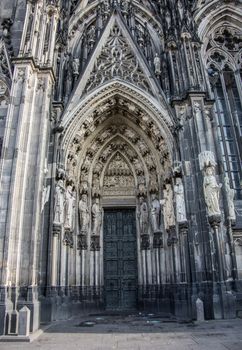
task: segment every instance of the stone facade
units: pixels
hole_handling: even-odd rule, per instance
[[[197,299],[202,303],[205,319],[235,317],[242,309],[242,192],[241,187],[242,83],[242,2],[225,0],[190,1],[186,0],[133,1],[119,0],[92,1],[84,0],[2,0],[0,6],[0,130],[1,150],[0,175],[0,334],[18,334],[19,310],[26,306],[30,311],[30,332],[36,331],[42,322],[66,318],[87,308],[105,308],[104,239],[103,223],[106,209],[131,208],[136,209],[137,261],[137,305],[141,308],[153,309],[183,317],[196,318]]]

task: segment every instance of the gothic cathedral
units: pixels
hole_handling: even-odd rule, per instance
[[[234,318],[242,313],[242,0],[1,0],[0,9],[0,280],[0,334],[18,334],[19,311],[26,306],[30,312],[30,332],[37,330],[41,323],[64,319],[87,310],[128,311],[153,310],[182,319],[196,319],[198,301],[203,308],[206,319]]]

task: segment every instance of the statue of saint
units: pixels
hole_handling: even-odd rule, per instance
[[[67,228],[71,230],[73,229],[74,219],[75,201],[76,201],[75,194],[71,185],[68,185],[65,195],[65,228]]]
[[[227,196],[227,201],[229,212],[229,219],[233,221],[237,220],[236,219],[236,215],[235,211],[234,202],[235,191],[232,187],[231,189],[229,179],[226,175],[224,179],[225,185],[225,189]]]
[[[65,193],[65,189],[63,180],[60,179],[57,183],[55,188],[54,203],[54,219],[53,223],[56,224],[60,225],[64,223],[64,215]]]
[[[151,211],[151,220],[153,231],[154,232],[159,232],[160,230],[160,221],[161,207],[160,203],[155,194],[152,194]]]
[[[220,189],[222,185],[217,183],[214,173],[214,169],[211,165],[205,169],[205,174],[203,184],[204,195],[206,204],[207,205],[208,215],[211,216],[221,215],[221,213],[219,205],[219,201]]]
[[[176,212],[177,222],[183,222],[187,221],[186,214],[185,202],[184,193],[184,188],[181,177],[176,179],[176,184],[174,187],[175,198],[176,206]]]
[[[160,75],[161,73],[161,61],[158,55],[158,53],[156,53],[155,56],[154,60],[155,72],[156,75]]]
[[[101,224],[102,218],[102,212],[100,207],[99,198],[97,198],[96,197],[95,202],[92,206],[92,234],[95,235],[99,235],[100,233]]]
[[[140,196],[140,206],[138,214],[140,227],[140,233],[141,235],[149,233],[148,232],[148,208],[147,204],[142,196],[141,198]]]
[[[175,225],[175,218],[173,202],[173,193],[172,189],[171,184],[167,184],[165,189],[164,192],[164,214],[165,228],[167,229]]]
[[[75,75],[79,75],[79,72],[80,62],[78,58],[74,58],[76,59],[73,59],[72,66],[74,76]]]
[[[79,210],[80,226],[80,230],[82,234],[87,234],[88,232],[88,230],[90,218],[88,206],[87,200],[87,196],[86,194],[82,194],[81,199],[79,202]]]

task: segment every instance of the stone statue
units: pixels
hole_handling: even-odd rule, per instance
[[[99,198],[97,198],[96,197],[95,202],[92,206],[92,234],[95,235],[99,235],[100,233],[101,224],[102,218],[102,212],[100,207]]]
[[[54,219],[53,223],[59,225],[63,224],[64,222],[64,212],[65,196],[64,198],[65,193],[65,189],[63,180],[60,179],[57,183],[55,188],[54,203]]]
[[[81,199],[79,202],[79,211],[80,225],[80,229],[82,234],[87,234],[88,232],[90,218],[88,206],[87,200],[87,196],[86,194],[82,194]]]
[[[70,68],[67,73],[65,84],[65,98],[67,99],[69,96],[71,92],[72,88],[73,81],[72,76],[72,72]]]
[[[138,214],[139,220],[140,230],[140,234],[147,234],[148,232],[148,208],[147,204],[142,196],[141,198],[140,196],[140,206]]]
[[[175,225],[175,218],[173,202],[173,193],[172,189],[171,184],[167,184],[164,191],[164,215],[165,227],[166,229],[171,227]]]
[[[65,196],[65,228],[72,230],[73,228],[73,222],[75,205],[76,197],[75,199],[75,194],[71,185],[68,185]]]
[[[174,187],[175,198],[176,206],[176,215],[177,221],[178,223],[187,221],[186,214],[185,202],[184,193],[184,188],[181,177],[176,179],[176,184]]]
[[[233,221],[237,220],[236,219],[236,215],[235,211],[234,202],[235,191],[232,187],[231,189],[229,179],[226,175],[224,179],[225,185],[225,189],[227,197],[227,201],[229,212],[229,219]]]
[[[217,183],[214,173],[214,169],[211,165],[205,169],[205,174],[203,183],[203,187],[206,205],[207,205],[208,215],[210,216],[214,216],[221,215],[221,213],[219,205],[219,199],[220,189],[222,185]]]
[[[79,75],[80,60],[78,58],[74,58],[76,59],[73,59],[72,66],[74,76],[75,75]]]
[[[152,194],[151,211],[151,220],[153,231],[154,232],[159,232],[160,230],[160,221],[161,207],[160,203],[155,194]]]
[[[155,72],[156,75],[160,75],[161,73],[161,61],[158,55],[158,53],[156,53],[155,56],[154,60]]]

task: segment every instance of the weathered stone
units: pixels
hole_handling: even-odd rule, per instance
[[[242,97],[241,92],[242,2],[235,1],[80,1],[50,1],[0,0],[0,277],[0,334],[15,334],[18,327],[18,312],[26,305],[31,317],[25,316],[31,334],[38,329],[41,321],[63,319],[82,311],[104,308],[157,310],[188,319],[232,318],[242,309],[242,246],[241,139],[240,134]]]
[[[196,307],[197,321],[200,321],[201,322],[205,320],[204,315],[204,306],[203,302],[199,297],[196,301]]]
[[[24,306],[19,312],[19,320],[18,335],[21,336],[29,336],[30,328],[30,311],[27,306]]]

